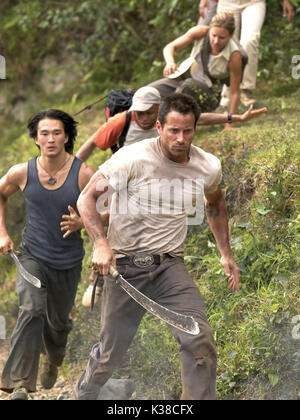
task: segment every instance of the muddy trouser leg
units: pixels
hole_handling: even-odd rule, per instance
[[[182,399],[215,399],[216,367],[216,351],[211,329],[207,321],[203,300],[197,287],[189,276],[181,258],[168,258],[160,265],[151,267],[147,270],[129,266],[121,271],[123,267],[118,267],[119,271],[137,288],[145,294],[165,307],[183,314],[194,316],[200,327],[200,334],[195,336],[182,332],[172,327],[173,335],[179,343],[182,368]],[[144,312],[142,308],[135,302],[119,287],[110,280],[105,281],[101,318],[100,342],[93,347],[87,366],[76,386],[74,394],[76,399],[97,399],[101,387],[110,377],[114,369],[119,363],[131,342]]]
[[[129,347],[134,337],[145,310],[138,304],[118,285],[111,279],[105,278],[102,298],[100,339],[98,343],[93,346],[87,365],[76,386],[74,392],[75,399],[80,400],[97,400],[101,388],[111,376],[114,370],[119,364],[123,356]],[[127,266],[120,266],[117,270],[129,280]],[[140,291],[147,282],[146,278],[139,278],[137,281]],[[135,271],[132,267],[131,271]]]
[[[67,336],[71,330],[72,324],[69,318],[69,313],[72,308],[80,275],[81,267],[75,269],[58,271],[49,269],[39,262],[22,248],[22,253],[19,258],[23,266],[32,274],[41,280],[43,286],[39,289],[30,284],[19,275],[17,279],[17,288],[19,299],[19,313],[17,323],[11,339],[11,347],[10,354],[3,371],[1,388],[10,391],[19,386],[23,386],[29,391],[35,392],[37,379],[40,353],[44,350],[53,364],[59,366],[62,362],[65,351]]]
[[[39,289],[25,281],[22,277],[18,275],[17,280],[17,290],[19,298],[19,312],[16,326],[11,338],[11,350],[3,371],[1,388],[10,391],[19,386],[23,386],[29,391],[35,391],[38,371],[39,360],[42,344],[42,333],[44,325],[47,295],[45,286]],[[20,260],[26,269],[40,279],[43,285],[45,279],[43,271],[35,260],[29,256],[21,254]]]
[[[200,333],[196,336],[191,335],[172,327],[171,328],[173,335],[180,345],[182,392],[181,399],[188,400],[214,400],[216,397],[215,385],[216,387],[216,367],[217,357],[215,345],[211,329],[207,321],[204,302],[198,288],[190,277],[186,268],[180,258],[166,260],[160,267],[161,273],[158,278],[153,291],[153,299],[170,309],[186,315],[192,315],[199,325],[200,329]]]
[[[77,289],[81,273],[81,265],[74,268],[66,270],[58,270],[47,268],[46,269],[48,279],[47,290],[47,296],[46,319],[43,332],[43,351],[46,353],[51,364],[58,366],[62,365],[66,350],[68,336],[72,329],[73,323],[70,317],[70,313],[74,304]]]

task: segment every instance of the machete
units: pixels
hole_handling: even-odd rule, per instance
[[[28,282],[38,288],[41,288],[41,284],[40,280],[31,274],[23,267],[14,251],[10,249],[9,253],[10,255],[13,259],[17,267],[19,274]]]
[[[148,311],[168,324],[180,330],[193,335],[198,335],[200,331],[199,326],[192,316],[183,315],[176,312],[168,309],[162,306],[143,294],[128,282],[114,267],[110,266],[109,272],[116,282],[116,283],[120,285],[124,291],[128,293],[134,300],[142,306]]]

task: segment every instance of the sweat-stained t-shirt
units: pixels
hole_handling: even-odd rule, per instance
[[[93,138],[94,143],[102,150],[106,150],[118,143],[119,138],[123,130],[125,124],[126,118],[126,111],[119,113],[108,119],[108,121],[100,127],[94,135]],[[137,123],[135,118],[135,114],[133,111],[131,114],[131,119],[124,146],[146,139],[155,137],[158,133],[155,125],[151,128],[146,130],[140,127]]]
[[[106,179],[107,184],[98,185],[96,189],[100,190],[105,186],[109,186],[109,190],[114,191],[110,207],[110,222],[108,232],[108,240],[111,247],[117,257],[139,253],[158,254],[168,253],[174,256],[182,256],[186,237],[188,224],[199,224],[203,221],[204,209],[204,199],[203,192],[212,193],[216,191],[221,181],[222,175],[220,162],[218,158],[196,146],[192,145],[190,151],[190,157],[187,163],[182,164],[171,161],[162,152],[160,141],[159,137],[140,142],[121,149],[99,167],[99,171]],[[103,203],[107,196],[104,194],[98,198],[97,207],[99,212],[103,211]]]

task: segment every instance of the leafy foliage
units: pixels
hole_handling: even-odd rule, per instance
[[[287,23],[286,19],[282,19],[282,13],[279,13],[277,6],[278,4],[277,0],[267,1],[268,4],[266,20],[262,30],[262,41],[260,47],[260,52],[259,56],[260,64],[260,68],[258,74],[260,78],[270,79],[275,77],[281,84],[277,87],[283,91],[285,91],[286,81],[291,79],[291,70],[292,58],[297,55],[299,55],[299,50],[298,46],[300,41],[300,18],[299,14],[300,8],[299,2],[295,1],[291,2],[295,5],[295,8],[298,13],[292,23]]]
[[[91,70],[94,77],[102,82],[112,79],[130,80],[137,73],[149,70],[149,66],[156,59],[161,60],[162,34],[165,40],[175,37],[194,21],[191,17],[196,14],[197,6],[194,1],[188,0],[183,3],[175,0],[169,1],[133,0],[129,2],[122,0],[107,2],[103,0],[89,0],[83,1],[75,0],[71,2],[62,0],[52,1],[29,0],[27,1],[3,2],[0,24],[4,36],[1,41],[0,49],[6,52],[7,60],[10,64],[10,77],[16,78],[21,76],[24,84],[37,70],[43,56],[52,51],[61,51],[65,48],[72,52],[80,52],[82,57],[82,66],[86,68],[88,74]]]
[[[142,75],[152,80],[161,74],[162,60],[161,48],[169,41],[180,35],[196,23],[198,14],[197,3],[193,0],[155,0],[117,0],[110,2],[102,0],[75,0],[71,1],[61,0],[44,0],[12,1],[4,0],[0,7],[0,25],[1,29],[0,50],[7,57],[9,77],[20,83],[23,88],[39,70],[42,58],[51,52],[61,53],[65,50],[71,53],[80,53],[82,58],[80,65],[84,68],[88,79],[92,80],[90,87],[97,90],[110,83],[133,82]],[[270,67],[274,66],[277,72],[286,75],[286,66],[290,65],[292,55],[297,53],[297,38],[299,41],[299,14],[293,24],[288,24],[281,17],[281,6],[277,0],[268,1],[268,13],[262,36],[261,61],[266,64],[261,69],[261,76],[270,77]],[[274,44],[274,35],[282,35],[275,37],[278,41]],[[288,57],[285,51],[289,51]]]

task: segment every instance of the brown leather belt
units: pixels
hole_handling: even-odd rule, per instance
[[[152,265],[158,265],[162,263],[166,258],[174,258],[169,254],[164,254],[156,255],[140,253],[141,254],[137,254],[130,256],[123,257],[116,260],[117,265],[134,265],[137,267],[141,268],[148,267]]]
[[[173,256],[167,253],[158,255],[147,254],[143,253],[139,253],[131,256],[121,257],[123,258],[117,258],[116,262],[117,266],[120,265],[133,265],[139,268],[143,268],[148,267],[154,265],[158,265],[162,263],[165,259],[170,258],[174,258]],[[96,290],[97,285],[103,287],[103,277],[99,272],[95,272],[94,278],[92,295],[91,300],[91,310],[93,310]]]

